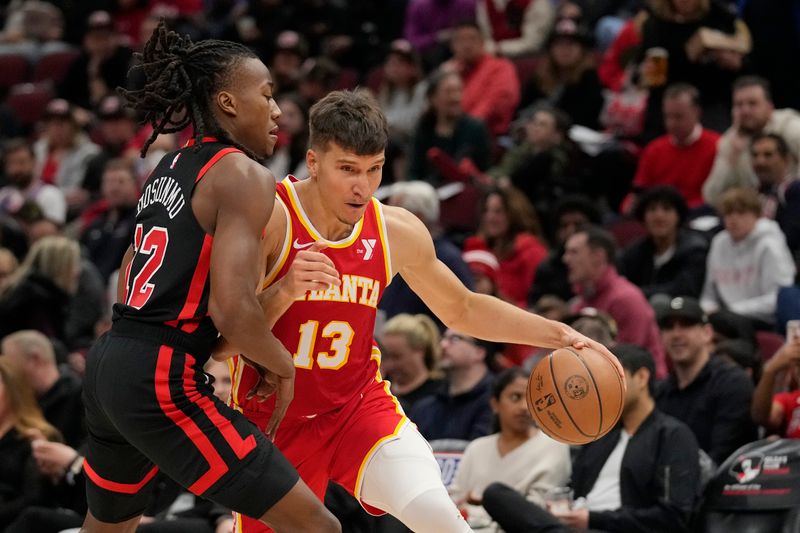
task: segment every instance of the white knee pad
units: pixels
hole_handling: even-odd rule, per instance
[[[360,496],[361,500],[394,516],[415,532],[422,533],[461,533],[471,531],[448,494],[442,482],[440,469],[428,444],[413,425],[409,424],[401,430],[397,439],[385,443],[378,448],[365,469]]]

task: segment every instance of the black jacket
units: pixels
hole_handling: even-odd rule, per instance
[[[76,449],[81,448],[85,442],[87,435],[84,416],[85,412],[82,400],[82,383],[78,378],[69,373],[63,373],[53,385],[38,401],[46,420],[60,431],[66,444]]]
[[[656,401],[659,409],[683,422],[691,428],[700,446],[717,464],[721,464],[728,456],[741,446],[757,439],[757,429],[750,416],[750,409],[753,392],[752,381],[742,369],[713,356],[694,380],[685,389],[679,389],[674,373],[660,383],[656,393]]]
[[[655,409],[645,420],[629,441],[622,459],[620,481],[621,509],[609,511],[592,511],[589,515],[589,529],[606,531],[610,533],[679,533],[687,530],[691,511],[699,492],[700,477],[698,444],[690,429],[683,423]],[[608,458],[618,443],[622,428],[620,424],[599,440],[582,447],[573,463],[572,484],[576,497],[585,497],[591,490]]]
[[[57,339],[63,342],[65,338],[65,325],[70,297],[67,293],[46,277],[34,273],[29,275],[18,284],[0,297],[0,337],[25,329],[34,329],[41,332],[48,337]]]
[[[427,440],[448,439],[472,440],[490,433],[492,429],[492,423],[493,417],[489,402],[493,380],[492,374],[487,372],[486,376],[471,390],[455,396],[449,394],[447,381],[442,383],[438,392],[434,395],[425,398],[416,403],[408,416],[417,426],[420,432]]]
[[[646,297],[661,293],[671,296],[686,296],[699,297],[705,277],[708,242],[701,234],[688,230],[681,230],[678,234],[674,256],[659,268],[654,263],[655,246],[651,238],[645,237],[633,243],[623,251],[619,261],[619,272],[636,285],[641,288]]]

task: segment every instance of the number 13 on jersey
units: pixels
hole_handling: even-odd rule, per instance
[[[322,369],[336,370],[345,365],[349,357],[350,346],[354,337],[354,331],[348,322],[340,321],[329,321],[321,330],[319,321],[310,320],[302,324],[299,329],[300,336],[297,348],[293,355],[295,367],[309,369],[313,367],[315,358],[318,367]],[[321,333],[322,338],[330,338],[330,352],[324,351],[315,352],[316,342]]]

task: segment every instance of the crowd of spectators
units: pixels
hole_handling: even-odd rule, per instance
[[[702,464],[720,465],[740,447],[766,435],[800,438],[800,338],[786,322],[800,317],[796,274],[800,251],[800,73],[790,58],[800,56],[800,10],[789,0],[204,0],[11,0],[0,8],[0,427],[0,531],[57,532],[80,525],[86,509],[82,464],[86,436],[80,394],[86,350],[109,326],[121,259],[131,239],[140,187],[160,158],[185,143],[191,131],[160,135],[143,159],[138,154],[151,131],[116,93],[116,87],[140,88],[142,74],[129,70],[159,19],[195,39],[210,37],[240,41],[251,47],[270,68],[281,113],[278,146],[266,164],[280,178],[289,173],[304,180],[309,106],[333,89],[371,90],[387,116],[391,135],[379,198],[418,215],[434,238],[437,255],[468,287],[553,318],[608,344],[621,360],[629,387],[621,422],[609,435],[577,451],[551,440],[531,424],[524,398],[525,377],[544,353],[535,347],[495,345],[445,327],[399,278],[386,289],[375,334],[383,352],[382,371],[411,419],[430,442],[465,453],[449,488],[472,525],[479,531],[559,531],[561,527],[609,531],[688,531],[702,488]],[[184,492],[163,476],[144,519],[141,531],[233,531],[227,511]],[[332,486],[330,504],[348,531],[399,531],[398,522],[368,517]],[[548,507],[549,493],[569,485],[582,504],[564,513]],[[225,367],[208,367],[220,395],[225,395]]]

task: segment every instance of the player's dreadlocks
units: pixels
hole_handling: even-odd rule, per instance
[[[218,40],[206,40],[193,43],[188,36],[182,37],[175,32],[169,30],[162,19],[140,54],[135,54],[140,64],[133,67],[143,70],[146,79],[144,87],[138,90],[119,89],[120,94],[127,100],[128,105],[143,115],[143,123],[149,123],[153,128],[153,132],[144,145],[141,152],[142,158],[159,134],[177,132],[191,124],[198,144],[203,136],[211,136],[235,146],[254,159],[259,159],[251,151],[237,143],[219,126],[211,110],[211,101],[223,82],[230,77],[233,68],[243,59],[257,57],[250,49],[238,43]]]

